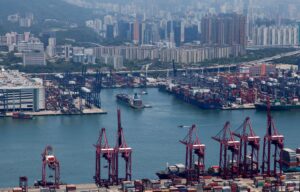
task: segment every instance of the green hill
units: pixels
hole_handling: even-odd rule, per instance
[[[56,19],[62,21],[66,21],[79,23],[91,18],[92,14],[92,10],[79,7],[70,4],[61,0],[0,0],[0,19],[1,23],[5,23],[8,15],[17,13],[21,14],[29,13],[33,13],[36,20],[40,21],[46,19]]]

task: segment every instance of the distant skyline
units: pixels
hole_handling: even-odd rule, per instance
[[[247,12],[252,11],[257,17],[284,18],[288,18],[293,19],[300,20],[300,14],[298,10],[300,9],[300,1],[298,0],[242,0],[178,0],[114,0],[63,0],[69,3],[74,4],[78,6],[89,8],[104,9],[109,5],[121,5],[132,6],[140,9],[135,12],[141,11],[142,12],[148,12],[152,10],[158,11],[163,10],[176,13],[184,11],[195,10],[200,10],[203,12],[217,13],[220,12],[234,12],[246,14]],[[113,7],[114,10],[122,8],[120,7]]]

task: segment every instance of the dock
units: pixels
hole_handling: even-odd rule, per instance
[[[226,180],[219,177],[203,176],[200,184],[195,184],[191,185],[187,184],[186,179],[182,178],[177,178],[172,181],[167,179],[157,180],[149,180],[147,185],[142,184],[144,188],[144,191],[151,192],[157,191],[166,192],[189,191],[193,192],[210,191],[243,191],[260,192],[264,189],[267,184],[272,183],[277,181],[277,179],[273,177],[266,177],[264,178],[260,176],[254,177],[253,179],[247,178],[238,178]],[[87,184],[68,184],[60,185],[59,188],[54,190],[56,192],[66,192],[68,187],[72,186],[72,190],[67,190],[74,192],[119,192],[136,191],[141,192],[139,184],[143,180],[137,180],[133,181],[125,181],[118,185],[110,186],[107,188],[103,187],[99,187],[96,185],[91,183]],[[300,173],[287,173],[282,176],[280,181],[282,184],[278,186],[274,185],[275,191],[299,191]],[[48,192],[53,191],[48,188],[38,187],[28,187],[28,192]],[[9,188],[4,188],[0,189],[0,192],[17,192],[18,187],[13,187]]]
[[[243,104],[241,105],[227,106],[222,107],[222,110],[251,110],[255,109],[255,105],[253,104]]]
[[[120,191],[118,186],[112,186],[108,188],[99,188],[94,184],[76,184],[76,190],[72,190],[72,191],[89,192],[116,192]],[[47,192],[51,190],[47,188],[32,187],[28,187],[28,192],[42,192],[40,191]],[[59,189],[55,189],[56,192],[65,192],[66,190],[67,185],[61,185]],[[4,189],[0,189],[0,192],[11,192],[15,191],[16,188],[2,188]]]
[[[48,110],[36,112],[25,112],[26,114],[34,116],[54,116],[71,115],[97,115],[95,114],[101,115],[108,114],[106,113],[108,112],[103,109],[95,108],[91,108],[93,109],[85,109],[80,113],[64,113],[60,111],[50,111]],[[12,117],[13,112],[8,112],[10,113],[6,113],[5,117]]]

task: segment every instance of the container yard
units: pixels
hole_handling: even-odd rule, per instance
[[[159,89],[173,95],[177,98],[193,105],[197,106],[202,109],[216,109],[227,110],[248,109],[267,110],[267,97],[271,98],[270,99],[271,110],[282,110],[299,109],[300,107],[299,99],[300,95],[299,80],[300,78],[296,72],[292,70],[285,70],[277,69],[272,65],[261,64],[250,67],[246,71],[245,69],[231,73],[224,73],[200,74],[196,73],[178,77],[177,72],[173,72],[175,75],[164,83],[159,85]]]
[[[285,69],[278,68],[274,65],[264,64],[259,64],[248,66],[241,66],[236,69],[227,71],[216,69],[211,71],[203,69],[195,70],[189,69],[179,71],[174,67],[173,72],[159,72],[148,74],[147,71],[138,73],[130,72],[122,74],[113,72],[88,72],[84,66],[81,73],[49,74],[39,74],[30,75],[33,79],[37,77],[42,80],[45,92],[45,109],[35,110],[36,114],[80,114],[101,113],[105,112],[101,109],[101,89],[110,88],[136,88],[159,87],[160,90],[170,93],[179,99],[203,109],[210,109],[233,110],[248,109],[267,110],[266,99],[269,96],[272,110],[288,110],[300,108],[300,104],[299,99],[300,95],[299,82],[299,77],[296,71],[284,68]]]
[[[2,79],[0,89],[0,106],[1,116],[11,117],[15,119],[33,119],[28,117],[37,116],[60,115],[71,115],[94,114],[103,114],[107,113],[101,108],[101,100],[100,96],[101,88],[101,78],[100,73],[97,73],[92,81],[87,82],[84,75],[84,71],[83,70],[82,75],[74,76],[67,74],[64,75],[58,74],[47,78],[42,76],[31,76],[27,74],[12,70],[7,70],[2,69],[0,73],[0,78]]]

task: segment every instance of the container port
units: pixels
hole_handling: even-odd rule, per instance
[[[298,85],[299,79],[298,73],[292,70],[277,69],[274,65],[258,64],[258,65],[247,67],[246,71],[244,66],[239,68],[234,72],[221,72],[205,74],[203,73],[194,73],[181,75],[179,76],[176,71],[173,71],[173,77],[169,78],[166,82],[160,84],[159,89],[173,95],[177,98],[183,101],[191,104],[197,106],[202,109],[212,109],[229,110],[248,109],[267,110],[267,97],[271,98],[270,99],[271,110],[285,110],[298,109],[300,108],[299,97],[300,90]]]
[[[101,88],[101,82],[102,78],[100,73],[95,74],[92,81],[86,81],[84,69],[81,75],[73,76],[67,73],[65,75],[57,74],[47,78],[42,76],[31,76],[27,74],[12,70],[6,70],[2,69],[0,73],[0,79],[2,79],[0,87],[0,106],[1,116],[13,117],[15,119],[30,119],[34,116],[63,115],[103,114],[107,113],[101,108],[101,100],[100,96]]]
[[[270,97],[271,110],[290,110],[300,108],[300,101],[299,103],[300,92],[298,84],[299,78],[297,71],[293,69],[282,68],[269,64],[257,64],[228,68],[209,68],[178,70],[174,66],[173,71],[160,71],[149,73],[147,71],[122,73],[93,71],[88,72],[84,66],[81,73],[47,74],[37,74],[25,75],[27,78],[39,81],[45,93],[40,95],[44,100],[44,107],[39,109],[21,109],[17,106],[12,110],[22,110],[30,112],[36,112],[33,114],[81,114],[106,113],[101,107],[101,89],[112,88],[142,88],[157,87],[162,91],[170,93],[179,99],[203,109],[235,110],[248,109],[267,110],[266,98]],[[10,110],[6,109],[1,111],[9,114]],[[5,106],[5,97],[2,97],[3,106]]]
[[[85,67],[80,74],[70,74],[34,75],[30,76],[16,71],[2,71],[1,75],[9,81],[3,83],[1,89],[2,93],[0,99],[2,115],[11,117],[15,119],[30,119],[35,116],[52,115],[68,115],[101,114],[106,113],[101,107],[100,89],[128,87],[137,88],[158,87],[160,91],[169,93],[181,100],[204,109],[232,110],[247,109],[268,110],[266,134],[262,137],[257,135],[248,116],[237,129],[232,128],[230,122],[226,122],[218,134],[212,137],[219,148],[219,163],[211,167],[206,166],[205,152],[210,147],[201,142],[201,135],[195,125],[181,127],[189,129],[187,135],[179,142],[185,146],[185,162],[169,166],[161,171],[153,169],[153,174],[159,176],[157,180],[144,179],[138,180],[133,180],[132,165],[132,148],[127,145],[121,123],[121,111],[117,111],[118,119],[117,140],[115,146],[109,146],[105,128],[101,129],[97,142],[94,146],[96,150],[94,184],[78,185],[63,184],[63,177],[60,173],[60,164],[58,158],[53,153],[52,146],[47,146],[42,155],[42,176],[33,187],[28,187],[28,179],[24,176],[20,177],[18,188],[10,189],[3,189],[2,191],[80,191],[153,191],[157,192],[184,191],[299,191],[300,149],[293,150],[284,145],[284,136],[279,133],[271,115],[271,110],[286,110],[297,109],[299,104],[299,90],[297,73],[291,70],[283,70],[270,68],[268,73],[242,73],[237,71],[227,72],[211,72],[207,73],[183,71],[179,72],[174,68],[172,77],[160,74],[156,74],[150,77],[139,74],[128,75],[111,73],[104,75],[99,72],[87,74]],[[138,108],[145,105],[137,93],[133,97],[127,94],[118,94],[116,99],[131,107]],[[32,105],[25,106],[22,102],[29,102],[24,97],[31,96]],[[266,70],[268,66],[260,65],[254,69],[264,68]],[[12,96],[17,99],[13,102],[8,102]],[[148,93],[140,90],[140,95]],[[11,84],[18,88],[13,89]],[[120,168],[121,163],[125,169]]]
[[[20,177],[19,186],[11,189],[2,189],[2,191],[103,191],[122,191],[126,192],[141,191],[156,192],[207,191],[299,191],[300,175],[300,149],[293,150],[284,146],[284,136],[279,133],[271,115],[271,106],[268,99],[266,132],[264,136],[262,150],[260,146],[261,141],[260,136],[256,135],[253,127],[250,118],[246,117],[244,121],[235,129],[231,127],[230,122],[226,122],[219,132],[211,138],[216,141],[220,147],[219,164],[211,167],[206,167],[206,162],[210,160],[205,158],[205,152],[212,146],[207,146],[201,142],[201,132],[195,125],[187,126],[179,126],[183,129],[187,129],[187,135],[178,141],[185,147],[185,153],[180,155],[185,158],[184,164],[179,164],[168,166],[166,170],[156,172],[158,179],[154,180],[147,179],[133,180],[132,166],[134,166],[132,159],[133,149],[128,145],[126,141],[123,127],[121,123],[121,111],[117,109],[117,131],[115,145],[111,147],[108,143],[105,127],[101,129],[95,146],[95,173],[94,177],[95,184],[78,185],[66,184],[62,182],[64,176],[59,173],[61,168],[58,158],[54,155],[52,146],[47,146],[42,154],[42,179],[37,182],[33,187],[28,186],[28,180],[26,176]],[[122,169],[120,164],[124,164]]]

